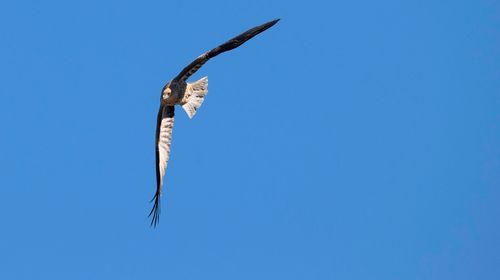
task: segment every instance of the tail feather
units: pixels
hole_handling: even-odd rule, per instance
[[[194,83],[188,84],[185,103],[182,106],[190,119],[196,114],[196,112],[201,106],[208,91],[208,77],[204,77]]]

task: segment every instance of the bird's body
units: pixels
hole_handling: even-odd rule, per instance
[[[199,69],[204,64],[210,59],[222,53],[236,48],[253,37],[269,28],[280,20],[274,20],[253,28],[243,33],[221,45],[201,55],[185,68],[172,80],[163,87],[160,98],[160,106],[157,118],[156,139],[156,166],[157,188],[154,198],[154,206],[149,215],[153,215],[151,223],[154,227],[158,223],[160,206],[160,196],[162,192],[163,181],[169,157],[174,117],[175,105],[181,105],[191,119],[202,104],[208,91],[208,78],[206,77],[192,83],[187,83],[187,79]]]

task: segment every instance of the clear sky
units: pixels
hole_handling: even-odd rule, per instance
[[[453,1],[266,1],[20,1],[3,1],[0,5],[0,210],[0,279],[455,279],[500,279],[500,4],[495,0]],[[235,50],[211,60],[191,80],[208,75],[210,82],[207,100],[191,121],[178,107],[159,227],[150,228],[148,216],[156,184],[154,142],[156,118],[161,87],[197,56],[245,30],[275,18],[282,19],[277,25]]]

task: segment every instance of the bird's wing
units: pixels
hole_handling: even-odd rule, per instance
[[[238,47],[250,39],[269,28],[275,24],[280,20],[276,19],[253,28],[233,38],[219,46],[203,54],[197,58],[190,64],[183,69],[174,79],[174,81],[184,82],[193,74],[205,64],[209,59],[214,57],[222,53],[233,49]]]
[[[161,105],[159,110],[157,119],[156,136],[156,166],[157,188],[154,198],[154,205],[149,215],[152,216],[151,226],[155,226],[159,222],[160,206],[160,197],[163,185],[163,180],[168,162],[170,153],[171,140],[172,136],[172,131],[174,123],[174,106],[165,106]]]

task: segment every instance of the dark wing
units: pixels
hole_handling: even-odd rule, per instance
[[[160,197],[163,185],[163,179],[169,159],[173,125],[174,125],[174,106],[160,106],[157,119],[156,136],[156,169],[157,187],[155,195],[152,201],[154,200],[154,205],[149,215],[152,216],[151,226],[156,226],[159,221],[160,207]]]
[[[221,45],[203,54],[196,59],[179,73],[177,77],[174,78],[174,81],[184,82],[193,74],[205,64],[209,59],[214,57],[222,53],[233,49],[238,47],[255,36],[271,27],[279,21],[279,18],[251,29],[233,38]]]

